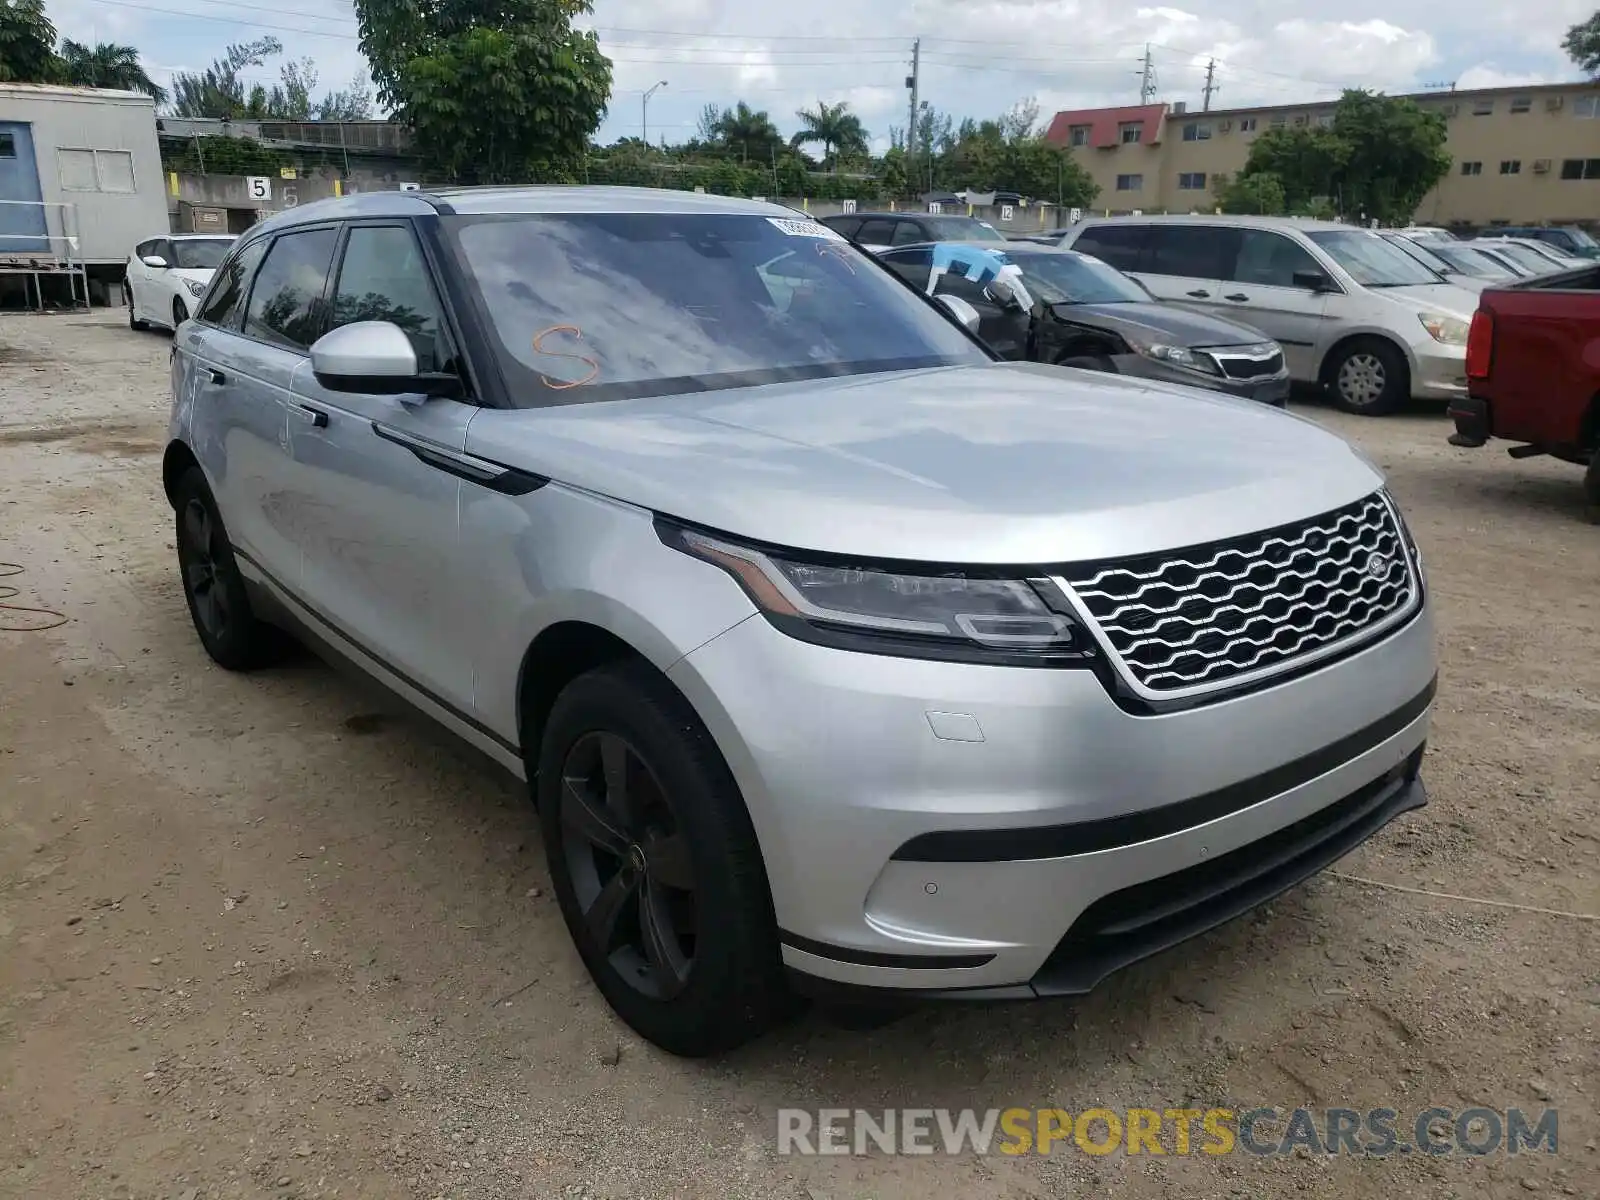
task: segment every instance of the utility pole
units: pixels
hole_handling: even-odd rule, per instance
[[[643,92],[641,99],[641,140],[645,147],[648,148],[648,102],[652,94],[659,89],[668,86],[667,81],[662,80]]]
[[[1204,88],[1203,111],[1209,111],[1213,94],[1220,90],[1220,85],[1214,82],[1216,63],[1213,58],[1208,64]]]
[[[1140,104],[1150,104],[1153,100],[1156,92],[1157,80],[1150,47],[1147,43],[1138,73],[1141,77],[1140,96]]]
[[[914,40],[911,64],[911,74],[906,77],[906,86],[910,92],[909,107],[909,117],[906,140],[906,151],[908,163],[912,161],[915,150],[917,122],[919,104],[920,38]]]

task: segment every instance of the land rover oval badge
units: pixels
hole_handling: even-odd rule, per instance
[[[1381,579],[1387,576],[1391,566],[1390,559],[1380,552],[1372,552],[1366,561],[1365,566],[1366,573],[1375,579]]]

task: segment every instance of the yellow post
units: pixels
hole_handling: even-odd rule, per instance
[[[178,173],[172,170],[169,174],[169,192],[174,197],[178,196],[180,191]]]
[[[342,197],[343,193],[342,184],[342,179],[335,178],[333,182],[334,196],[337,197]]]
[[[808,198],[802,197],[802,209],[809,215],[809,203]]]

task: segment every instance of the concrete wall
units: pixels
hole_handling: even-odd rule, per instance
[[[74,209],[47,208],[47,232],[56,238],[77,236],[78,243],[72,257],[84,263],[124,263],[136,243],[161,233],[166,226],[165,187],[156,132],[154,101],[140,93],[0,83],[0,110],[7,120],[30,124],[43,201],[48,205],[71,204]],[[65,244],[54,239],[50,250],[58,257],[67,257]],[[97,172],[90,150],[107,152]]]

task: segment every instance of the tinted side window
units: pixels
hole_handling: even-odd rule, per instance
[[[931,266],[931,251],[925,248],[920,249],[899,251],[885,255],[883,260],[886,266],[921,292],[925,292]]]
[[[1243,229],[1233,272],[1226,277],[1235,281],[1266,286],[1294,287],[1293,277],[1296,272],[1307,271],[1321,272],[1322,268],[1307,250],[1289,238],[1273,232]]]
[[[251,243],[232,257],[219,273],[220,277],[211,291],[209,299],[198,318],[201,322],[228,329],[237,329],[252,275],[263,254],[266,243],[264,239]]]
[[[154,247],[157,243],[153,240],[140,243],[135,247],[135,255],[141,259],[154,253]]]
[[[924,241],[937,240],[938,236],[936,231],[929,231],[918,223],[910,220],[897,222],[892,242],[893,246],[913,244]]]
[[[243,328],[247,335],[294,349],[306,349],[320,333],[326,311],[324,296],[338,231],[328,228],[282,235],[276,239],[256,275]]]
[[[828,226],[847,238],[854,239],[861,224],[861,218],[846,215],[844,216],[830,217],[823,219],[822,223]]]
[[[1232,255],[1227,253],[1234,243],[1234,232],[1228,228],[1176,225],[1152,226],[1142,265],[1142,270],[1156,274],[1199,279],[1221,279],[1228,271]]]
[[[1072,244],[1072,249],[1094,256],[1109,265],[1123,271],[1136,271],[1140,269],[1141,253],[1150,227],[1143,225],[1108,225],[1092,227],[1084,231]]]
[[[862,244],[873,245],[889,245],[894,235],[896,222],[882,218],[871,218],[863,221],[855,239]]]
[[[403,329],[417,353],[420,372],[448,371],[453,356],[448,346],[440,307],[430,279],[429,271],[411,229],[397,226],[354,226],[349,233],[333,299],[329,329],[358,321],[387,321]]]
[[[955,272],[949,272],[941,276],[935,288],[935,295],[952,295],[976,305],[992,305],[993,301],[987,295],[984,285]]]

